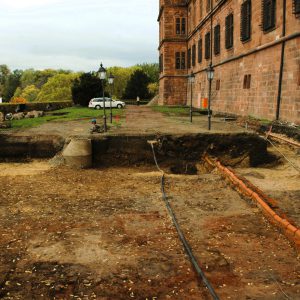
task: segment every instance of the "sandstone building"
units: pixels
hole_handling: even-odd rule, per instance
[[[279,119],[300,123],[300,0],[160,0],[160,8],[158,20],[160,25],[159,42],[160,77],[159,98],[159,104],[164,105],[182,105],[190,103],[191,93],[191,87],[186,77],[193,72],[195,76],[192,95],[194,107],[201,107],[204,103],[203,99],[208,97],[208,82],[206,72],[207,67],[211,64],[215,70],[215,74],[212,84],[212,108],[214,112],[224,112],[242,115],[248,115],[272,120]]]

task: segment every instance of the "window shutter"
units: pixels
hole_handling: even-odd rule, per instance
[[[182,18],[181,29],[181,34],[185,34],[186,32],[186,19],[184,18]]]
[[[188,68],[191,68],[191,50],[189,47],[188,52],[188,63],[187,61],[188,65]]]
[[[214,54],[217,55],[220,53],[220,25],[216,25],[214,29]]]
[[[209,59],[210,57],[210,32],[208,32],[207,34],[206,32],[205,39],[205,59]]]
[[[186,56],[185,58],[186,54],[187,53],[183,52],[181,54],[181,69],[183,69],[183,71],[186,67]]]
[[[198,63],[201,63],[202,61],[202,37],[198,42]]]
[[[196,62],[196,45],[193,45],[192,48],[192,66],[195,66]]]
[[[300,14],[300,0],[293,0],[293,10],[294,14]]]
[[[276,20],[275,21],[276,15],[276,0],[262,0],[262,25],[263,31],[267,31],[271,30],[275,28]]]
[[[241,17],[240,38],[242,42],[249,40],[251,36],[251,27],[252,9],[251,0],[246,0],[241,6]]]
[[[231,14],[227,16],[225,20],[225,45],[226,49],[232,48],[233,46],[233,30],[234,32],[233,23],[233,14]]]
[[[177,71],[179,68],[180,70],[181,65],[180,56],[180,52],[176,52],[175,55],[175,63]]]
[[[181,26],[180,22],[180,18],[176,18],[176,34],[179,35],[180,33],[180,26]]]

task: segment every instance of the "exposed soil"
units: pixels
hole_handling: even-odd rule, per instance
[[[280,163],[271,167],[267,165],[263,167],[255,168],[239,168],[235,170],[257,186],[270,197],[275,200],[275,209],[278,214],[287,219],[298,228],[300,228],[300,172],[299,174],[300,166],[300,153],[298,149],[282,144],[274,142],[276,144],[277,150],[273,147],[269,148],[270,152],[280,156]],[[278,149],[293,165],[293,167],[278,151]],[[297,169],[293,168],[294,165]]]
[[[210,299],[206,290],[197,279],[185,254],[161,198],[159,173],[155,172],[152,166],[133,168],[118,167],[79,171],[62,168],[44,169],[44,162],[32,164],[13,165],[14,171],[7,171],[7,164],[0,164],[0,173],[5,170],[5,176],[1,176],[0,197],[0,298],[7,299],[198,299]],[[222,299],[286,299],[285,293],[292,299],[300,298],[300,263],[296,253],[285,238],[268,223],[257,208],[243,199],[216,174],[204,174],[197,175],[168,175],[166,189],[179,221],[201,265]],[[21,169],[32,170],[29,174]]]

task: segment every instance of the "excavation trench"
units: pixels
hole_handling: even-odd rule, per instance
[[[205,153],[218,157],[223,164],[230,166],[253,167],[273,161],[274,157],[267,152],[267,142],[263,139],[254,134],[195,134],[193,135],[166,135],[160,136],[148,135],[104,136],[106,137],[91,136],[92,152],[92,164],[94,167],[105,166],[112,166],[139,165],[153,163],[153,157],[151,149],[147,142],[150,140],[157,140],[156,150],[159,163],[165,166],[169,166],[172,173],[183,173],[192,174],[196,172],[195,165]],[[27,158],[29,159],[38,158],[51,158],[60,153],[72,139],[79,139],[75,137],[67,139],[57,136],[46,136],[42,135],[32,136],[18,136],[0,135],[0,159],[5,160],[11,159],[15,160]]]
[[[300,269],[296,254],[283,235],[269,226],[262,214],[255,205],[246,201],[217,174],[208,172],[202,167],[201,158],[205,153],[216,156],[227,166],[254,166],[271,161],[265,141],[254,135],[202,135],[176,136],[113,136],[91,139],[93,168],[81,170],[60,166],[28,176],[8,173],[0,179],[0,298],[7,299],[189,299],[210,299],[208,293],[193,271],[190,263],[185,254],[161,197],[160,182],[160,173],[156,171],[149,140],[158,140],[155,149],[160,167],[167,172],[165,190],[171,205],[196,258],[221,299],[282,299],[282,293],[277,284],[293,299],[297,299]],[[2,159],[40,158],[42,154],[49,158],[60,153],[69,141],[55,137],[43,137],[41,144],[35,136],[24,140],[7,139],[4,147],[0,146]],[[18,151],[14,152],[14,143],[18,143]],[[0,164],[0,177],[2,169],[5,164]],[[21,164],[26,169],[30,164]],[[48,149],[46,153],[36,152]]]

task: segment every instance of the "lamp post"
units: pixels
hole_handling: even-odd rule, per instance
[[[214,77],[214,67],[213,69],[212,64],[210,64],[206,71],[207,73],[207,78],[209,82],[209,91],[208,108],[208,130],[211,130],[211,91],[212,81]]]
[[[108,82],[111,88],[110,89],[110,123],[112,123],[112,101],[113,89],[113,85],[115,77],[111,74],[110,74],[108,78]]]
[[[193,72],[189,75],[188,76],[188,80],[190,84],[191,94],[190,109],[190,121],[192,124],[193,112],[193,105],[192,101],[193,97],[193,90],[192,90],[194,82],[195,82],[195,76]]]
[[[104,86],[104,82],[106,79],[106,69],[104,68],[102,62],[101,64],[98,72],[100,80],[101,80],[102,86],[103,110],[103,120],[104,132],[107,132],[106,112],[105,101]]]

